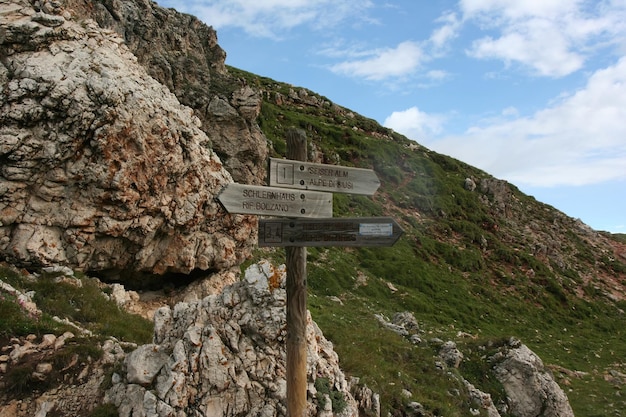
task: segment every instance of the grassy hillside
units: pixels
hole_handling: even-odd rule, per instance
[[[286,130],[293,127],[305,130],[309,140],[309,154],[318,162],[375,169],[382,186],[374,197],[334,195],[334,216],[393,216],[405,228],[405,234],[393,248],[308,248],[309,309],[327,337],[334,342],[344,368],[381,394],[383,413],[401,414],[411,400],[423,404],[428,415],[470,416],[465,389],[456,377],[434,366],[437,346],[431,339],[454,340],[466,357],[458,372],[479,388],[491,393],[496,404],[503,398],[502,387],[486,376],[485,350],[512,336],[518,337],[554,369],[555,377],[568,395],[577,417],[619,415],[626,407],[626,389],[609,376],[626,373],[625,300],[626,269],[623,240],[606,233],[599,233],[549,206],[521,193],[516,187],[453,158],[438,154],[370,120],[336,105],[315,93],[230,68],[236,77],[263,91],[264,102],[258,122],[268,139],[274,156],[284,156]],[[390,316],[406,310],[416,315],[424,342],[416,345],[382,327],[374,315]],[[278,263],[285,262],[282,250],[257,251],[256,257],[272,257]],[[414,394],[410,399],[401,395],[403,388]]]

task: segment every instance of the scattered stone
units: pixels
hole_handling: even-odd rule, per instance
[[[158,373],[168,360],[168,355],[164,352],[157,345],[152,344],[141,346],[126,357],[127,376],[129,383],[142,385],[146,386],[151,384]]]
[[[328,296],[329,300],[338,303],[339,305],[343,305],[343,302],[339,297],[335,296]]]
[[[439,351],[439,356],[445,363],[449,367],[454,368],[458,368],[464,356],[457,348],[456,343],[452,341],[444,342]]]
[[[52,266],[44,267],[43,266],[42,271],[47,273],[50,274],[59,274],[70,277],[74,275],[74,271],[70,268],[66,266],[58,265],[54,265]]]
[[[374,315],[381,325],[382,325],[386,328],[402,336],[407,336],[410,334],[409,333],[403,326],[395,324],[389,321],[384,315],[380,314],[376,314]]]
[[[43,362],[36,365],[36,370],[32,374],[34,378],[43,381],[47,378],[47,375],[51,373],[53,369],[53,367],[51,363]]]
[[[424,407],[421,403],[417,402],[408,402],[407,407],[410,411],[412,413],[411,415],[418,417],[422,417],[426,415],[426,411]]]
[[[493,402],[490,394],[482,392],[478,389],[472,384],[465,380],[464,379],[464,384],[468,391],[470,399],[472,403],[476,408],[471,408],[470,411],[473,415],[479,415],[481,409],[486,411],[488,417],[499,417],[501,416],[499,412],[495,406]],[[478,411],[478,413],[473,412],[472,410]]]
[[[406,311],[408,312],[402,312],[396,313],[392,319],[392,323],[396,325],[400,326],[404,328],[410,332],[419,332],[419,326],[415,317],[413,313]]]
[[[38,349],[43,350],[54,346],[57,339],[57,337],[53,334],[46,334],[42,336],[42,342],[38,345]]]
[[[54,345],[54,349],[57,350],[64,346],[66,340],[74,338],[76,336],[71,332],[65,332],[55,340]]]

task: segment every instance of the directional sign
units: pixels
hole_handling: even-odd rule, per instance
[[[229,213],[250,214],[286,217],[327,217],[332,216],[332,194],[328,193],[312,191],[303,191],[281,188],[247,185],[232,183],[226,186],[217,197],[218,200]]]
[[[380,181],[373,170],[324,164],[318,164],[282,159],[270,158],[269,167],[269,185],[288,188],[354,194],[373,195],[380,185]]]
[[[374,217],[370,218],[338,218],[316,219],[259,219],[259,246],[264,247],[304,246],[308,247],[321,246],[343,246],[358,247],[391,246],[396,242],[403,233],[402,229],[391,217]]]

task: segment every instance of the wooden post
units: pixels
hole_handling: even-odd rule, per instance
[[[306,322],[307,300],[306,265],[307,251],[306,247],[286,247],[286,258],[287,280],[286,284],[287,300],[286,312],[287,324],[286,356],[287,398],[287,417],[305,417],[307,409],[307,366]],[[307,162],[307,143],[305,131],[297,129],[292,129],[287,132],[287,159]]]

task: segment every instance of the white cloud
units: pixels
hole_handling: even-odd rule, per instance
[[[555,17],[579,8],[584,1],[580,0],[527,0],[521,1],[499,0],[460,0],[460,6],[464,13],[471,16],[478,15],[488,12],[496,13],[511,19],[517,19],[532,16]]]
[[[517,117],[519,114],[519,112],[517,108],[510,106],[502,110],[502,115],[506,117]]]
[[[433,30],[429,39],[422,42],[404,41],[393,47],[381,48],[368,50],[364,48],[357,49],[353,46],[344,50],[332,49],[324,50],[323,53],[328,56],[338,57],[343,55],[353,58],[333,65],[329,67],[333,72],[352,77],[365,79],[371,81],[379,81],[391,79],[404,79],[417,75],[417,72],[425,62],[430,61],[435,57],[441,55],[449,46],[450,42],[456,38],[461,27],[462,23],[457,17],[455,13],[446,12],[436,21],[442,25]],[[432,81],[440,81],[448,76],[447,72],[440,70],[432,70],[423,75]]]
[[[449,73],[447,71],[441,70],[431,70],[426,73],[426,77],[431,80],[436,81],[440,81],[445,79],[449,77]]]
[[[468,52],[470,56],[480,59],[502,59],[506,64],[517,63],[530,69],[538,75],[556,77],[565,76],[582,68],[589,53],[594,49],[619,41],[615,34],[623,34],[626,29],[626,3],[617,1],[612,2],[589,0],[528,0],[520,1],[498,0],[460,0],[459,4],[464,20],[477,23],[482,30],[496,31],[497,37],[485,36],[474,41]]]
[[[331,71],[340,74],[361,78],[368,80],[375,81],[408,76],[418,69],[424,58],[424,54],[421,47],[414,42],[406,41],[399,44],[394,48],[390,48],[378,49],[366,52],[364,58],[347,61],[330,66]]]
[[[451,41],[456,38],[461,27],[462,23],[458,18],[455,13],[447,12],[440,17],[437,21],[443,23],[443,25],[435,29],[432,33],[429,40],[434,49],[437,50],[443,49],[448,46]]]
[[[492,174],[517,184],[535,186],[582,185],[611,180],[626,179],[626,74],[626,56],[615,65],[596,72],[589,79],[586,87],[572,95],[559,98],[555,104],[531,116],[494,122],[485,126],[475,126],[467,130],[465,134],[424,141],[423,144],[439,152],[450,155],[476,166]],[[430,139],[428,135],[421,134],[430,126],[426,122],[433,117],[412,108],[402,112],[395,112],[385,121],[386,125],[416,140]],[[503,115],[510,117],[515,115],[515,110],[509,108],[502,111]]]
[[[434,136],[441,133],[444,117],[439,115],[432,115],[421,111],[416,107],[412,107],[406,110],[394,112],[386,118],[383,124],[384,126],[395,130],[410,138],[420,141],[426,139],[430,139]]]
[[[527,22],[527,27],[521,28],[516,32],[508,33],[497,39],[486,37],[476,41],[472,45],[469,55],[475,58],[484,59],[494,58],[503,60],[508,65],[512,62],[518,62],[532,67],[538,75],[559,77],[564,76],[576,71],[582,67],[584,62],[584,57],[580,54],[569,50],[567,41],[561,32],[545,22],[535,21],[537,22]],[[541,26],[543,23],[546,27],[542,30],[532,26]],[[550,38],[550,42],[545,41]]]
[[[401,42],[395,47],[370,49],[354,46],[343,49],[332,48],[324,49],[321,53],[327,56],[337,57],[346,56],[352,58],[328,67],[335,73],[356,78],[361,78],[369,81],[404,80],[416,76],[424,63],[431,61],[434,57],[442,55],[452,41],[457,37],[462,24],[455,13],[445,12],[436,22],[442,24],[433,30],[429,39],[419,42],[409,40]],[[431,70],[422,75],[432,81],[441,81],[449,76],[448,71],[438,70]]]
[[[372,2],[368,0],[193,0],[189,1],[161,0],[160,4],[193,14],[218,30],[225,27],[236,27],[253,36],[273,38],[282,38],[286,32],[296,27],[306,25],[313,29],[324,30],[347,21],[354,23],[362,19],[371,23],[372,19],[366,16],[365,11],[372,7]]]

